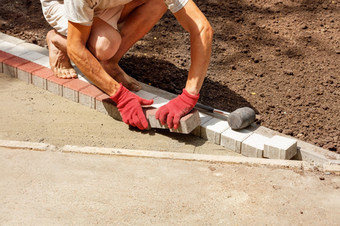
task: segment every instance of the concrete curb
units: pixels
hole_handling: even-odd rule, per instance
[[[340,175],[340,160],[330,160],[326,162],[320,167],[314,165],[304,161],[288,160],[274,159],[254,158],[248,157],[226,156],[199,154],[171,152],[164,152],[144,150],[121,149],[115,148],[83,147],[71,145],[66,145],[60,148],[50,144],[42,143],[20,141],[4,140],[0,140],[0,147],[11,149],[18,149],[32,151],[72,153],[79,154],[88,154],[99,155],[116,156],[129,157],[146,158],[163,159],[189,161],[204,162],[227,164],[237,164],[249,166],[281,168],[288,169],[310,171],[318,170],[328,174],[330,173]]]
[[[57,148],[53,145],[42,143],[29,142],[19,141],[4,140],[0,140],[0,147],[3,147],[11,149],[20,149],[36,151],[52,151],[56,149]]]
[[[160,159],[181,160],[187,161],[208,162],[212,163],[235,164],[239,164],[251,166],[260,166],[291,169],[302,170],[307,170],[311,168],[306,166],[306,164],[302,161],[268,159],[254,158],[230,156],[223,156],[200,154],[183,153],[173,152],[165,152],[142,150],[121,149],[115,148],[84,147],[70,145],[66,145],[60,148],[53,145],[42,143],[18,141],[6,140],[0,140],[0,147],[11,149],[20,149],[32,151],[45,151],[54,152],[71,153],[86,154],[101,155],[120,156],[127,157],[150,158]]]
[[[327,173],[331,173],[335,174],[340,175],[340,163],[335,165],[336,164],[325,163],[323,166],[323,172]]]
[[[135,150],[125,149],[109,148],[87,147],[80,147],[76,146],[66,145],[60,149],[61,152],[70,153],[94,154],[99,155],[112,155],[116,156],[137,157],[149,158],[166,159],[176,160],[195,161],[199,161],[215,163],[237,164],[241,164],[253,166],[264,166],[285,168],[294,169],[303,169],[304,165],[302,161],[283,160],[254,158],[241,157],[233,156],[220,156],[200,154],[169,152],[150,151],[144,150]]]
[[[99,93],[86,95],[86,101],[80,101],[81,90],[76,90],[72,88],[67,90],[67,86],[68,81],[57,79],[46,71],[49,67],[48,62],[48,50],[44,48],[28,43],[0,32],[0,72],[8,72],[13,77],[18,78],[30,84],[33,84],[61,96],[71,99],[109,115],[114,118],[120,120],[120,115],[115,105],[108,101],[105,94],[100,95]],[[297,143],[290,146],[296,147],[295,153],[289,155],[295,155],[292,159],[305,161],[320,167],[332,160],[340,160],[340,155],[307,143],[255,124],[242,131],[235,131],[230,134],[230,128],[226,120],[218,115],[202,111],[199,113],[201,121],[201,125],[194,129],[191,134],[195,135],[232,150],[239,153],[253,157],[254,156],[263,157],[264,147],[271,149],[272,147],[268,146],[269,140],[276,135],[289,138]],[[145,98],[153,98],[157,107],[161,106],[177,95],[165,91],[142,83],[143,90],[135,94]],[[89,82],[80,75],[78,82],[84,81]],[[279,147],[274,147],[286,153],[286,149]],[[249,139],[255,136],[261,139]],[[33,69],[38,66],[42,66],[37,70]],[[288,146],[283,143],[282,147]],[[36,82],[38,78],[39,84]]]

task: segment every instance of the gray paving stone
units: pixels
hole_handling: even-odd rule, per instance
[[[52,82],[48,80],[46,80],[46,85],[47,89],[45,89],[51,92],[60,96],[63,96],[63,89],[62,85]]]
[[[45,67],[50,68],[49,59],[49,57],[45,56],[43,57],[42,57],[33,61],[35,63],[41,65]]]
[[[263,136],[259,134],[254,133],[251,135],[242,142],[241,149],[241,154],[248,157],[252,157],[263,158],[264,144],[270,139],[267,137]]]
[[[62,96],[68,99],[77,103],[79,102],[79,95],[78,91],[76,91],[72,89],[68,88],[64,86],[63,86],[62,90],[63,89],[62,95],[64,95]]]
[[[190,113],[185,116],[181,118],[180,123],[178,129],[174,130],[175,129],[170,129],[170,132],[174,132],[178,133],[187,134],[191,133],[194,129],[199,127],[201,123],[201,122],[198,110],[194,109],[190,112]]]
[[[4,41],[2,42],[0,42],[0,50],[6,52],[7,52],[7,50],[15,47],[16,45],[12,43]]]
[[[145,99],[153,99],[157,97],[158,96],[154,94],[143,90],[140,90],[136,92],[133,92],[138,96]]]
[[[83,104],[84,105],[89,107],[90,108],[95,109],[96,107],[96,102],[94,97],[91,97],[87,95],[80,93],[79,94],[79,103]]]
[[[96,109],[96,98],[104,94],[98,87],[86,83],[84,84],[88,84],[88,86],[80,89],[79,92],[79,103],[89,107],[89,108]]]
[[[17,56],[23,55],[29,52],[30,51],[26,48],[22,46],[18,45],[17,45],[12,48],[7,49],[6,52],[14,55]]]
[[[96,101],[95,107],[97,111],[108,115],[117,120],[122,120],[120,113],[112,100],[105,94],[98,96],[95,101]]]
[[[290,159],[297,154],[297,141],[293,139],[288,138],[276,135],[275,135],[267,141],[264,145],[264,157],[266,157],[272,159],[285,159],[289,160]]]
[[[71,80],[65,79],[61,79],[54,76],[53,76],[46,78],[47,84],[47,90],[51,92],[60,96],[63,96],[63,86],[67,83],[71,82]]]
[[[158,96],[155,98],[154,97],[154,102],[151,106],[155,108],[159,108],[164,105],[168,103],[170,101],[166,99]]]
[[[199,126],[201,122],[200,119],[198,111],[195,109],[188,114],[180,119],[180,123],[178,128],[175,130],[170,128],[170,132],[182,133],[183,134],[188,134],[194,130],[195,128]],[[158,109],[151,107],[144,107],[143,109],[149,124],[149,127],[153,128],[164,129],[168,129],[168,125],[162,125],[159,120],[156,119],[156,113]]]
[[[32,84],[42,89],[47,90],[47,82],[46,78],[42,78],[38,76],[32,75]]]
[[[49,51],[48,49],[31,43],[23,42],[24,43],[19,43],[19,45],[24,47],[30,51],[28,52],[35,52],[41,54],[45,56],[49,56]]]
[[[199,116],[201,121],[200,126],[199,126],[190,133],[193,134],[195,136],[196,136],[200,137],[201,135],[201,129],[202,125],[213,118],[212,116],[199,112]]]
[[[5,63],[3,63],[2,66],[3,69],[3,73],[8,75],[14,78],[17,78],[17,68],[14,67]]]
[[[212,118],[212,119],[208,121],[201,126],[201,137],[210,141],[217,144],[220,144],[221,140],[221,134],[225,131],[230,128],[230,127],[227,121],[216,118]]]
[[[28,72],[18,69],[17,70],[17,75],[18,79],[19,79],[25,82],[25,83],[30,84],[31,82],[31,74]]]
[[[238,153],[241,153],[241,148],[242,142],[252,134],[254,133],[250,131],[245,129],[244,129],[236,131],[230,128],[221,134],[221,146],[225,147],[230,150],[234,151]]]
[[[14,44],[12,45],[17,45],[25,42],[25,41],[15,37],[13,37],[9,35],[5,34],[1,32],[0,33],[0,40],[8,42]]]
[[[34,61],[44,57],[46,57],[46,56],[37,52],[35,52],[29,51],[31,52],[27,52],[22,55],[20,55],[21,58],[34,62]]]

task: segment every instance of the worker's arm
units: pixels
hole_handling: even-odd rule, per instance
[[[213,36],[213,30],[206,18],[192,0],[189,0],[187,4],[180,10],[174,14],[174,15],[183,28],[190,33],[191,53],[191,63],[185,88],[181,95],[173,99],[167,104],[161,107],[156,113],[156,117],[163,124],[167,123],[169,128],[177,129],[180,121],[180,118],[190,112],[196,104],[199,97],[199,93],[206,75],[210,60],[212,40]]]
[[[110,96],[111,99],[117,103],[117,107],[121,115],[124,122],[129,125],[137,127],[142,130],[148,128],[148,123],[142,110],[141,105],[149,105],[153,103],[153,100],[146,100],[139,97],[131,92],[123,86],[115,81],[109,74],[107,74],[98,61],[86,47],[86,44],[91,31],[91,26],[85,26],[77,23],[69,22],[68,25],[67,51],[70,58],[88,79]]]
[[[189,0],[187,4],[180,10],[176,13],[174,15],[183,28],[190,33],[191,53],[191,64],[189,72],[185,89],[191,94],[198,94],[202,86],[204,79],[205,78],[210,60],[212,42],[213,34],[213,30],[210,24],[206,18],[193,1]]]
[[[85,26],[77,23],[69,22],[68,25],[67,48],[67,51],[70,58],[76,65],[85,76],[92,82],[110,96],[114,95],[119,89],[119,85],[111,76],[107,74],[98,61],[86,47],[87,42],[91,31],[91,26]]]

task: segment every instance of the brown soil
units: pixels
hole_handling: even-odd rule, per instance
[[[197,4],[211,23],[215,31],[211,64],[201,92],[200,102],[227,111],[232,111],[240,107],[247,106],[254,108],[259,115],[258,123],[264,126],[330,150],[340,153],[340,23],[340,1],[316,0],[292,0],[288,1],[272,0],[229,0],[195,0]],[[172,14],[168,12],[149,34],[148,34],[131,49],[121,61],[122,67],[131,75],[144,82],[174,93],[180,93],[184,86],[190,62],[190,47],[189,36],[178,24]],[[0,0],[0,31],[42,46],[46,46],[45,35],[50,28],[42,16],[39,0],[11,1]]]

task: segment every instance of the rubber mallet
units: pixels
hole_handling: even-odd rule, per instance
[[[216,113],[227,117],[228,123],[231,128],[235,130],[239,130],[247,127],[253,123],[255,121],[256,117],[255,111],[251,108],[248,107],[244,107],[237,109],[231,113],[227,112],[208,106],[198,103],[196,105],[197,108],[200,108],[209,112]]]

